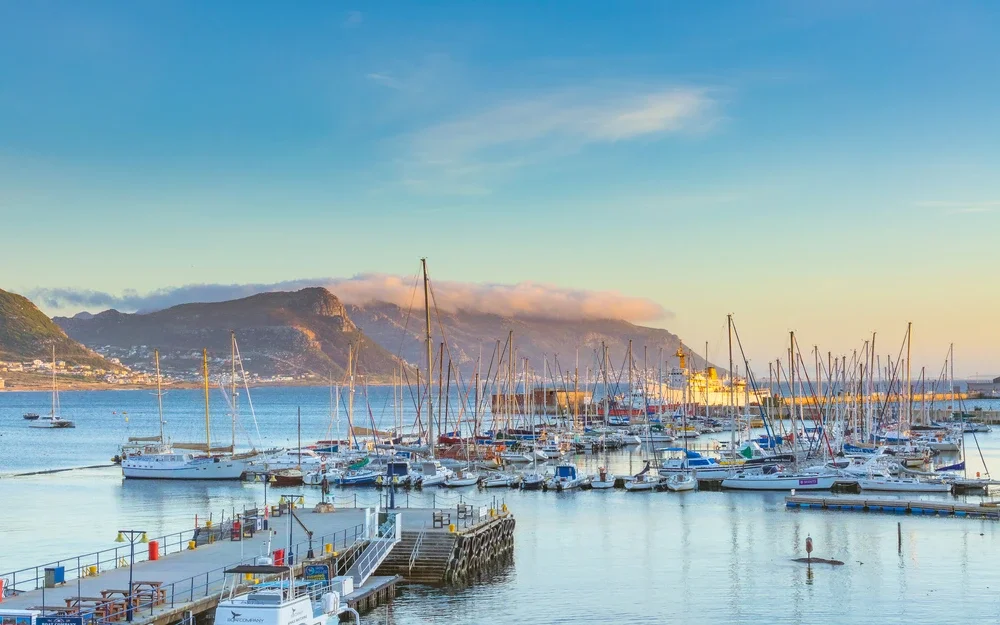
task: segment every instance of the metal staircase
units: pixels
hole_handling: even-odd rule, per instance
[[[346,574],[353,577],[355,588],[360,588],[383,562],[395,546],[401,541],[401,513],[387,513],[387,519],[377,530]]]

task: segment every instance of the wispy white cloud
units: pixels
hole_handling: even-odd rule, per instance
[[[387,73],[370,73],[366,75],[367,79],[383,86],[393,89],[402,89],[403,85],[402,81]]]
[[[718,119],[718,103],[711,90],[697,87],[614,90],[573,89],[502,102],[480,112],[427,128],[409,137],[408,154],[404,162],[404,178],[412,187],[482,192],[490,187],[497,177],[516,169],[575,153],[591,144],[612,143],[643,138],[658,138],[672,134],[702,132],[712,127]]]
[[[363,21],[363,14],[359,11],[354,10],[348,11],[342,25],[346,28],[355,28],[360,26]]]
[[[917,202],[917,207],[936,209],[951,214],[974,214],[1000,212],[1000,200],[972,201],[948,200],[933,200]]]

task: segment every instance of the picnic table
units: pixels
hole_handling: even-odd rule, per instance
[[[106,618],[113,613],[116,601],[102,597],[85,597],[81,596],[65,598],[66,605],[70,608],[78,608],[81,614],[92,612],[100,618]]]
[[[165,603],[166,597],[166,590],[162,588],[164,582],[160,581],[134,581],[132,584],[132,593],[135,598],[137,605],[142,604],[151,604],[154,606]]]

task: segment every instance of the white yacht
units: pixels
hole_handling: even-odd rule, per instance
[[[232,577],[233,581],[227,581],[222,600],[218,603],[215,614],[215,624],[223,625],[337,625],[340,613],[351,612],[358,619],[355,612],[341,603],[341,596],[330,583],[303,585],[295,582],[291,568],[271,565],[240,565],[224,571]],[[237,589],[244,587],[246,579],[259,580],[247,591],[237,594]],[[277,581],[262,581],[276,576]]]
[[[182,479],[235,480],[240,478],[246,470],[246,463],[231,456],[208,455],[172,452],[167,453],[127,455],[122,461],[122,471],[125,478],[152,479]]]
[[[769,474],[759,470],[745,470],[724,479],[721,484],[724,489],[751,490],[830,490],[839,477],[837,474],[827,473],[792,473],[779,470]]]

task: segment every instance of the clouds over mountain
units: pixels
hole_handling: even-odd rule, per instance
[[[38,289],[30,293],[30,297],[43,308],[59,312],[94,311],[113,308],[126,312],[159,310],[182,303],[226,301],[264,292],[296,290],[310,286],[325,286],[346,303],[362,305],[372,301],[385,301],[405,308],[423,306],[419,278],[370,273],[346,278],[299,279],[266,284],[196,284],[165,288],[145,293],[129,290],[116,294],[91,290],[64,288]],[[618,292],[572,289],[532,282],[512,284],[477,283],[450,281],[433,281],[434,302],[439,309],[447,311],[463,310],[510,316],[573,320],[586,319],[617,319],[635,322],[648,322],[670,317],[670,313],[661,305],[649,299],[624,295]]]

